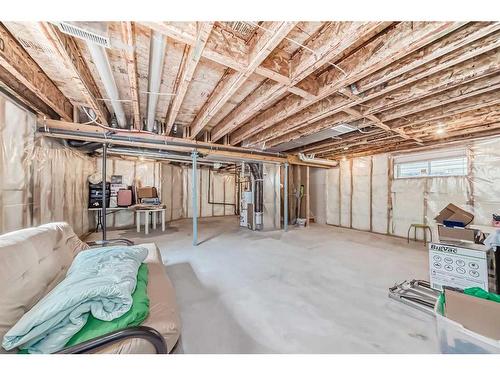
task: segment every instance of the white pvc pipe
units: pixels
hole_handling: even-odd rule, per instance
[[[333,160],[324,159],[316,158],[312,156],[306,156],[306,155],[302,153],[298,153],[298,156],[300,160],[306,163],[310,163],[312,167],[314,164],[319,165],[334,167],[338,166],[338,162]]]
[[[98,71],[99,74],[107,95],[111,102],[112,107],[117,119],[118,124],[120,128],[126,128],[127,125],[126,118],[119,96],[118,90],[111,68],[105,48],[96,44],[87,41],[87,46]]]
[[[149,131],[153,131],[156,111],[161,82],[161,77],[163,69],[166,43],[163,35],[153,31],[151,38],[150,50],[149,67],[148,96],[146,129]]]

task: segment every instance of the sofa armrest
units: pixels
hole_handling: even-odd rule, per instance
[[[140,326],[136,327],[127,328],[115,331],[81,343],[70,347],[65,348],[55,353],[56,354],[83,354],[88,353],[126,339],[137,338],[146,340],[153,345],[157,354],[168,354],[167,348],[163,336],[153,328],[145,326]]]
[[[87,244],[91,247],[114,246],[113,245],[123,244],[127,246],[131,246],[134,245],[134,242],[130,240],[126,239],[111,239],[109,240],[100,240],[87,242]]]

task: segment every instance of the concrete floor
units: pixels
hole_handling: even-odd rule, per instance
[[[194,353],[434,353],[438,350],[434,318],[389,299],[388,290],[395,282],[413,278],[428,279],[427,251],[421,243],[408,245],[405,240],[351,230],[316,224],[307,229],[291,228],[289,232],[254,232],[238,227],[238,220],[234,217],[200,219],[200,246],[192,247],[191,219],[172,222],[163,233],[158,229],[146,237],[132,229],[110,233],[108,237],[123,236],[139,242],[156,242],[160,249],[168,273],[175,287],[183,326],[181,338],[175,352]]]

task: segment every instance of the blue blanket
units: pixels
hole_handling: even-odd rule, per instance
[[[3,338],[2,346],[7,350],[15,348],[27,349],[28,353],[52,353],[62,349],[72,336],[84,326],[90,313],[97,319],[109,321],[119,317],[126,313],[132,306],[132,294],[136,286],[138,268],[147,256],[147,249],[136,246],[124,247],[116,246],[88,250],[80,252],[75,258],[64,279],[17,322],[15,326],[11,328]]]

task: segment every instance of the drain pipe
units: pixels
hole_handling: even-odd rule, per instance
[[[157,105],[161,82],[161,77],[163,69],[166,44],[164,36],[154,31],[151,36],[149,63],[148,99],[147,108],[146,130],[150,131],[154,131],[154,125]]]
[[[111,68],[105,48],[91,42],[87,42],[87,46],[98,72],[108,97],[111,101],[111,105],[115,114],[119,128],[126,128],[127,124],[125,115],[122,104],[119,100],[119,95],[118,90]]]

